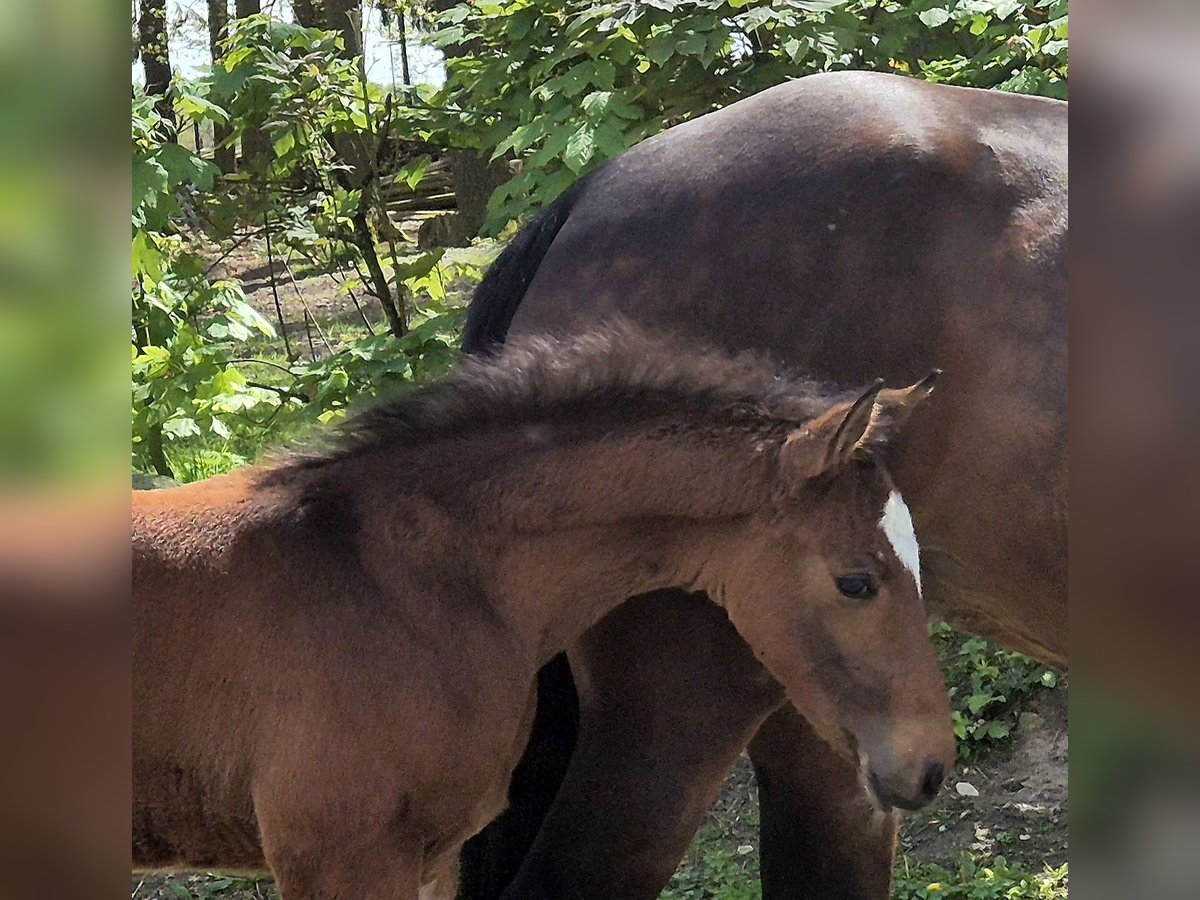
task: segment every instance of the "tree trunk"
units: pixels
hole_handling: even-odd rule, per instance
[[[146,94],[158,97],[156,109],[175,134],[177,127],[170,92],[172,78],[166,17],[166,0],[141,0],[138,24],[139,46],[144,70]]]
[[[371,285],[368,289],[380,303],[388,323],[389,330],[394,337],[401,338],[408,332],[407,310],[398,306],[376,251],[373,235],[368,222],[367,203],[365,196],[353,217],[354,228],[353,241],[359,250],[370,276]],[[397,291],[404,290],[397,279]]]
[[[268,153],[269,145],[266,135],[260,126],[247,129],[242,135],[241,141],[242,147],[242,166],[256,170],[262,168]],[[238,19],[244,18],[261,13],[261,0],[235,0],[235,14]]]
[[[325,0],[328,27],[337,31],[343,36],[346,57],[358,57],[360,74],[365,79],[365,70],[366,66],[363,43],[363,5],[361,0]]]
[[[493,192],[512,177],[503,160],[489,161],[487,154],[471,149],[450,151],[452,177],[459,219],[456,230],[460,236],[468,241],[478,235],[487,217],[487,206]]]
[[[297,23],[307,28],[323,27],[321,19],[314,4],[314,0],[292,0],[292,8],[293,14]]]
[[[454,187],[457,199],[459,220],[456,231],[465,238],[473,238],[479,233],[485,221],[488,202],[495,189],[509,180],[511,175],[503,161],[489,161],[489,153],[469,149],[453,150],[450,154]],[[469,41],[459,44],[443,45],[442,50],[445,57],[451,59],[468,56],[477,49]],[[435,12],[442,12],[456,5],[459,0],[431,0],[428,7]]]
[[[407,44],[407,25],[404,12],[400,10],[397,15],[401,60],[402,83],[406,86],[411,84],[411,75]]]
[[[165,454],[164,447],[164,436],[161,424],[150,426],[146,435],[146,450],[149,463],[157,475],[173,479],[176,477]]]
[[[207,0],[209,41],[212,63],[216,65],[221,56],[220,41],[226,36],[229,18],[228,0]],[[226,145],[231,135],[231,128],[227,125],[214,123],[214,163],[226,174],[234,171],[236,163],[235,148],[231,145]]]

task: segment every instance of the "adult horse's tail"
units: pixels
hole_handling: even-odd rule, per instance
[[[576,182],[553,203],[538,213],[519,233],[489,268],[472,297],[463,334],[462,349],[464,353],[473,354],[487,352],[504,341],[516,311],[545,255],[562,227],[588,178],[587,176]]]
[[[575,744],[578,727],[578,700],[566,655],[562,653],[540,671],[537,682],[537,709],[529,743],[510,781],[508,809],[464,846],[461,857],[459,900],[497,900],[516,874],[529,850],[565,776]],[[543,258],[565,222],[587,178],[583,178],[527,224],[490,267],[475,292],[469,307],[462,345],[465,354],[490,353],[504,342],[515,314]]]

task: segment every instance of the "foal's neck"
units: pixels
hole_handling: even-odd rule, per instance
[[[491,472],[476,484],[470,507],[492,511],[489,592],[540,665],[565,648],[592,625],[631,596],[666,587],[703,589],[706,566],[730,524],[767,504],[778,464],[769,440],[758,440],[738,429],[701,429],[674,434],[667,428],[657,432],[573,440],[564,446],[538,445],[534,434],[503,450],[511,463]]]
[[[691,591],[706,588],[705,573],[711,550],[720,545],[719,534],[728,520],[689,521],[673,518],[602,527],[592,526],[540,534],[514,535],[502,548],[496,559],[492,593],[522,645],[528,647],[537,668],[568,647],[584,632],[627,599],[656,589],[676,587]]]

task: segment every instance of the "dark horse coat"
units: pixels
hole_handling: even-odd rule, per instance
[[[782,85],[652,138],[583,179],[523,230],[488,273],[472,304],[464,348],[476,353],[516,332],[574,333],[615,313],[734,349],[762,349],[821,378],[852,385],[879,375],[903,383],[938,365],[945,382],[894,471],[914,511],[930,608],[956,624],[1058,666],[1066,664],[1066,371],[1067,107],[1058,101],[928,84],[885,74],[845,73],[815,76]],[[883,899],[888,893],[895,829],[873,820],[850,764],[830,752],[787,703],[726,622],[692,599],[677,595],[629,604],[594,628],[569,655],[543,671],[537,729],[510,791],[511,811],[470,845],[464,858],[464,892],[473,900],[494,897],[515,876],[511,897],[654,897],[669,878],[734,758],[748,743],[760,782],[764,897]],[[700,642],[705,655],[683,653]]]

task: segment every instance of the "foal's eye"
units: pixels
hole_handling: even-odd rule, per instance
[[[878,592],[878,586],[872,576],[867,574],[854,574],[835,578],[836,585],[840,593],[847,598],[858,600],[868,600],[874,598]]]

